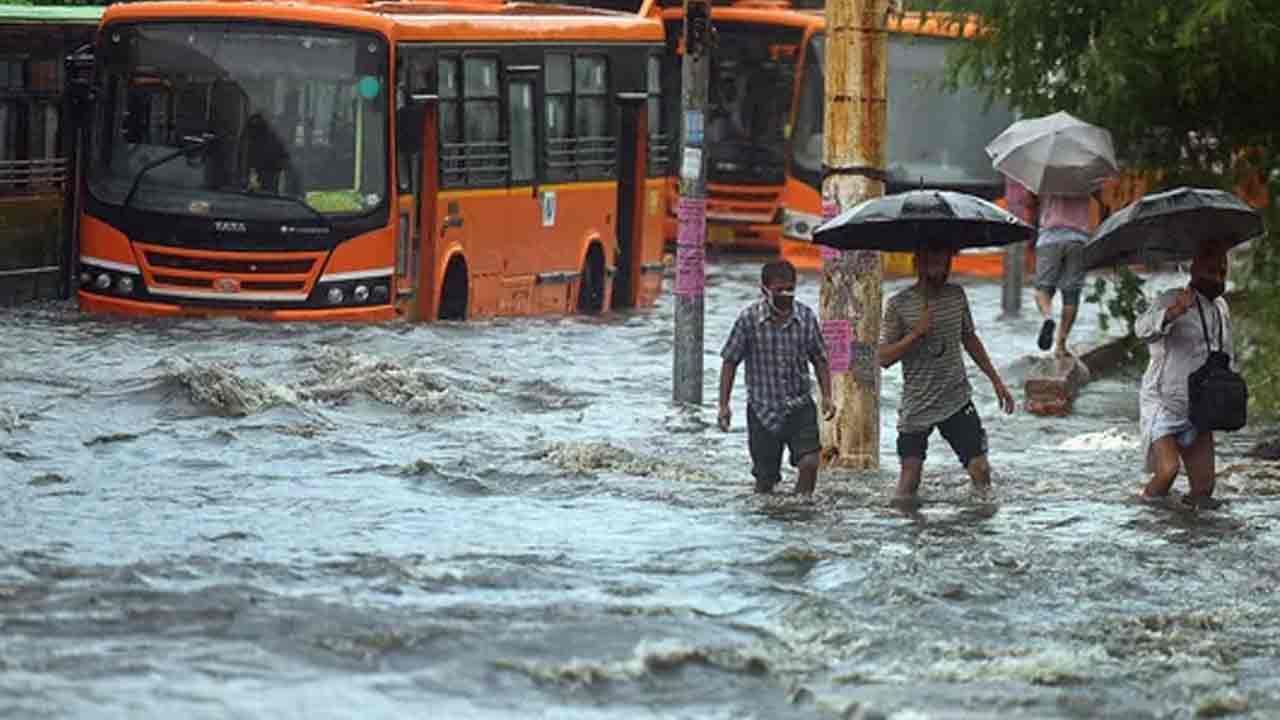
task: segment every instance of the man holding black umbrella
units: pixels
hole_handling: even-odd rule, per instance
[[[878,361],[886,369],[901,360],[903,367],[902,399],[899,410],[897,447],[901,462],[901,473],[895,500],[902,503],[914,503],[919,486],[930,434],[936,427],[951,446],[977,492],[988,492],[991,484],[986,433],[972,401],[972,391],[960,348],[964,349],[991,382],[1004,412],[1013,413],[1015,401],[992,363],[976,331],[964,288],[948,282],[954,250],[945,244],[926,244],[915,251],[918,282],[889,298],[884,311]]]
[[[952,446],[979,491],[990,488],[986,434],[974,407],[962,353],[962,347],[991,381],[1003,410],[1011,414],[1016,404],[988,356],[976,331],[964,289],[948,283],[953,256],[958,248],[1008,245],[1030,239],[1034,229],[1017,217],[983,199],[968,194],[939,190],[922,189],[865,200],[814,230],[814,242],[842,250],[915,251],[918,282],[889,298],[883,314],[878,360],[883,369],[903,362],[903,387],[899,418],[898,450],[903,465],[896,497],[905,504],[914,504],[930,434],[936,426]]]

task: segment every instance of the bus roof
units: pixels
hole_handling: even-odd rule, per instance
[[[53,6],[7,5],[0,4],[0,23],[9,24],[15,23],[49,25],[74,24],[96,25],[101,17],[105,9],[100,6]]]
[[[104,21],[209,20],[269,20],[302,22],[379,32],[394,40],[463,42],[481,40],[498,42],[591,40],[596,41],[662,42],[664,35],[659,23],[635,14],[575,6],[493,0],[395,0],[379,2],[348,1],[314,2],[255,0],[188,0],[180,2],[143,2],[112,5],[105,14]]]
[[[807,26],[816,24],[820,29],[825,23],[825,10],[803,0],[713,0],[712,18],[735,22],[755,22],[783,26]],[[921,36],[970,38],[978,34],[982,19],[976,14],[910,11],[902,13],[890,13],[887,26],[890,32]],[[642,6],[641,12],[654,12],[660,9],[663,17],[668,20],[683,17],[683,7],[680,0],[652,0]]]

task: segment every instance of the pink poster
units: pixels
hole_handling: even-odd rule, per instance
[[[826,320],[821,323],[822,332],[827,350],[831,372],[835,373],[848,372],[850,365],[850,355],[852,338],[850,324],[847,320],[840,319],[838,320]]]
[[[839,213],[839,206],[834,200],[828,199],[824,199],[822,202],[822,214],[823,222],[829,221]]]
[[[678,217],[679,227],[677,245],[675,294],[685,296],[701,296],[705,290],[704,243],[706,234],[705,227],[706,198],[681,198],[678,207]]]
[[[679,222],[677,245],[691,245],[702,246],[706,238],[705,220],[706,198],[680,198],[678,206],[678,224]]]

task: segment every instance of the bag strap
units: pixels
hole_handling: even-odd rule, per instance
[[[1202,330],[1206,344],[1206,350],[1212,353],[1212,348],[1200,299],[1198,292],[1196,293],[1195,299],[1202,326]],[[1223,345],[1223,320],[1219,309],[1218,316],[1218,336],[1219,352],[1225,352]]]

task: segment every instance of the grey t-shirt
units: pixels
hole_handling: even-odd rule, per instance
[[[932,315],[928,334],[902,357],[903,387],[899,411],[898,428],[900,432],[926,431],[956,413],[971,400],[972,393],[963,358],[962,338],[974,332],[974,324],[965,291],[957,285],[947,284],[929,299]],[[898,292],[887,300],[882,323],[881,344],[895,343],[907,336],[920,318],[923,307],[923,294],[918,283]]]

